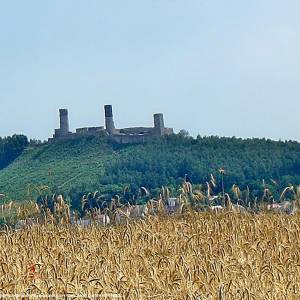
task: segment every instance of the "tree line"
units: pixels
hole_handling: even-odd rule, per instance
[[[23,135],[19,135],[15,134],[15,135],[4,137],[0,137],[0,170],[6,167],[12,162],[20,155],[21,155],[24,150],[29,144],[28,138],[27,137]]]
[[[204,184],[209,181],[211,175],[220,177],[217,171],[221,168],[225,170],[224,187],[229,190],[235,183],[244,189],[250,188],[254,195],[259,195],[266,186],[272,189],[275,194],[288,185],[295,185],[300,184],[300,143],[293,141],[274,141],[267,139],[243,139],[234,137],[230,138],[213,136],[207,137],[199,136],[195,139],[184,134],[177,134],[142,145],[124,147],[117,152],[112,159],[105,164],[105,174],[98,179],[101,186],[119,186],[130,185],[133,190],[137,190],[143,186],[153,191],[158,187],[165,186],[178,187],[186,177],[192,184]]]

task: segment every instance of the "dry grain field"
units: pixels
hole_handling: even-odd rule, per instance
[[[56,226],[52,225],[38,226],[15,231],[8,229],[0,232],[0,292],[4,300],[23,294],[33,295],[29,299],[39,298],[46,299],[58,299],[64,295],[69,299],[84,299],[80,296],[88,296],[93,299],[300,299],[300,220],[298,215],[293,216],[270,214],[239,214],[231,212],[216,213],[207,213],[188,212],[179,216],[154,216],[120,225],[112,225],[107,227],[91,226],[84,228],[76,226]]]

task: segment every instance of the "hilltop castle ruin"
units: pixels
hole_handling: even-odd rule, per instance
[[[118,143],[122,144],[126,144],[143,143],[153,139],[161,136],[173,134],[173,128],[165,128],[163,114],[160,113],[154,114],[154,127],[136,127],[117,129],[115,127],[112,106],[110,105],[104,105],[105,117],[105,126],[95,127],[88,127],[80,128],[76,129],[76,132],[70,132],[69,126],[68,111],[67,109],[59,109],[60,124],[60,128],[56,129],[53,138],[49,138],[49,142],[58,139],[74,138],[74,137],[91,135],[94,136],[98,135],[107,136],[112,140]]]

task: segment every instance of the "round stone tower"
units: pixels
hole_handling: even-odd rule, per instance
[[[154,123],[155,133],[160,136],[163,136],[165,132],[164,117],[162,113],[157,113],[159,114],[154,114]]]
[[[109,134],[113,134],[115,131],[115,127],[114,123],[113,114],[112,105],[106,105],[104,106],[105,114],[105,123],[106,129]]]
[[[68,110],[66,109],[61,109],[59,110],[60,120],[60,131],[61,135],[64,135],[69,133],[69,127]]]

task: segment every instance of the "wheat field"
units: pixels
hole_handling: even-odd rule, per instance
[[[90,296],[84,299],[269,299],[300,299],[300,220],[298,216],[267,214],[250,215],[227,212],[219,214],[188,212],[180,216],[152,216],[144,220],[132,221],[126,224],[103,227],[56,226],[52,225],[37,226],[16,231],[8,229],[0,231],[0,293],[5,296],[1,299],[7,299],[9,295],[32,294],[32,299],[47,295],[47,299],[57,299],[65,295],[72,299],[83,299],[82,296]]]

